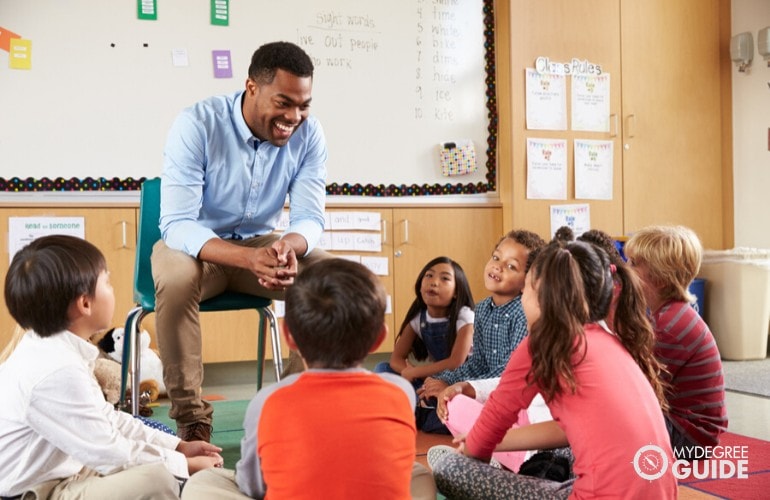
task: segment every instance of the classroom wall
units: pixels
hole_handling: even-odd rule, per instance
[[[732,85],[733,117],[733,139],[735,246],[770,248],[770,227],[767,222],[770,211],[770,118],[770,68],[757,51],[758,30],[770,25],[770,0],[732,0],[732,35],[747,31],[754,37],[754,59],[749,70],[742,73],[733,64]]]

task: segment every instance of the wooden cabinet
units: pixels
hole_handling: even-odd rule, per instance
[[[116,301],[113,325],[120,326],[124,325],[126,315],[133,302],[133,280],[136,234],[136,208],[107,208],[103,207],[91,208],[26,207],[24,208],[0,208],[0,279],[4,284],[9,262],[8,221],[9,217],[84,217],[85,225],[85,239],[97,246],[105,255],[110,273],[110,280],[114,289]],[[15,325],[4,303],[0,314],[0,350],[4,347],[11,338]]]
[[[731,95],[720,82],[720,12],[724,12],[725,0],[583,0],[574,3],[566,0],[514,1],[496,2],[498,31],[498,94],[500,105],[500,192],[504,207],[504,226],[528,228],[546,237],[550,234],[549,205],[588,202],[592,226],[614,235],[628,234],[650,224],[682,223],[695,229],[707,248],[724,247],[724,214],[731,209],[731,179],[723,172],[721,143],[723,128],[721,103]],[[600,65],[603,73],[610,73],[610,132],[595,132],[527,130],[526,126],[525,69],[533,67],[540,55],[562,63],[576,58]],[[527,167],[526,140],[531,137],[568,139],[568,200],[530,200],[526,198]],[[613,200],[603,201],[574,199],[573,142],[574,138],[610,140],[614,145]],[[568,77],[568,117],[571,109],[570,82]]]

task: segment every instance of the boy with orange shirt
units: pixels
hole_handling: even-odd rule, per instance
[[[380,499],[435,498],[435,485],[426,468],[414,463],[416,451],[416,433],[414,417],[415,395],[411,384],[397,374],[375,374],[361,367],[364,358],[378,347],[387,335],[385,321],[386,293],[378,278],[362,265],[343,259],[333,258],[314,263],[300,273],[295,284],[286,292],[286,314],[282,329],[288,345],[299,352],[307,367],[307,371],[292,375],[260,391],[249,405],[244,421],[245,436],[241,444],[241,457],[235,472],[210,469],[192,477],[183,491],[183,499],[264,497],[281,498],[376,498]]]

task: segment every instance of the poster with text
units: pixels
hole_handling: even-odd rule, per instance
[[[539,139],[529,138],[527,142],[527,199],[567,199],[567,141],[560,139]]]
[[[587,204],[574,204],[570,205],[552,205],[550,208],[550,215],[551,235],[553,236],[560,227],[567,226],[571,228],[575,236],[579,236],[590,229],[590,206]]]
[[[588,140],[576,139],[574,145],[575,191],[575,198],[582,199],[611,200],[613,195],[613,141]]]
[[[571,124],[572,130],[581,131],[610,132],[610,75],[606,73],[600,75],[572,75],[572,113]]]
[[[526,71],[526,128],[532,130],[567,130],[566,106],[566,75],[542,74],[529,67]]]

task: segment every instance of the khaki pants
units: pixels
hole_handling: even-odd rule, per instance
[[[200,398],[203,373],[201,330],[198,305],[202,301],[227,291],[234,291],[273,299],[282,300],[284,295],[282,291],[267,290],[259,284],[255,275],[247,270],[204,262],[191,257],[183,252],[171,249],[161,240],[154,245],[151,259],[156,293],[156,325],[160,355],[163,365],[164,381],[171,404],[169,415],[181,426],[199,422],[211,425],[212,406]],[[255,248],[270,247],[279,237],[272,234],[231,243]],[[298,261],[299,270],[319,259],[330,257],[324,250],[315,250]],[[291,352],[287,370],[300,371],[303,365],[295,363],[297,356]]]
[[[224,469],[215,469],[211,468],[195,473],[186,483],[181,496],[183,500],[208,500],[212,499],[229,500],[238,500],[250,498],[240,491],[235,480],[235,471]],[[432,476],[428,469],[416,462],[413,465],[411,484],[411,495],[414,500],[435,500],[437,496],[436,486]],[[323,498],[323,485],[319,485],[319,498]],[[382,465],[387,468],[387,463]]]
[[[26,491],[22,496],[22,500],[103,500],[108,498],[112,500],[135,500],[178,499],[180,490],[178,481],[161,463],[133,467],[125,470],[104,476],[91,469],[84,468],[78,473],[66,479],[48,481]]]

